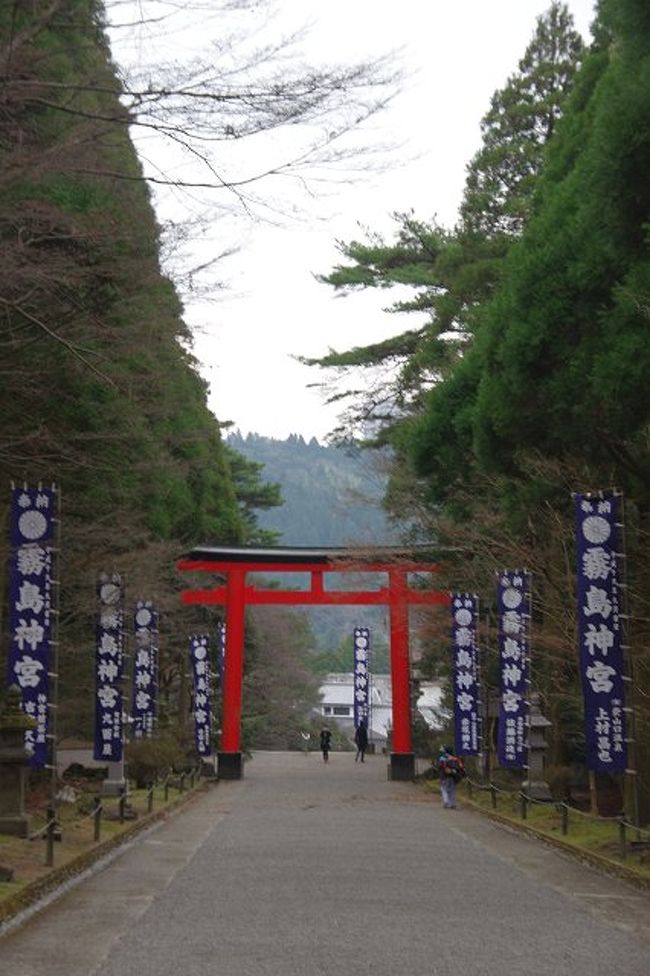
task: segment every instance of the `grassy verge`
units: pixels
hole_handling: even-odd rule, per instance
[[[149,796],[147,790],[136,790],[129,793],[128,806],[133,813],[129,819],[119,821],[119,803],[117,797],[104,797],[99,840],[94,840],[94,796],[90,793],[81,793],[74,804],[61,804],[57,811],[57,820],[61,828],[61,840],[54,842],[53,866],[46,865],[46,840],[38,834],[46,825],[45,815],[33,815],[31,827],[33,840],[0,834],[0,866],[14,871],[12,882],[0,882],[0,924],[69,878],[85,869],[136,833],[168,814],[176,807],[206,788],[205,781],[200,781],[195,788],[181,791],[176,787],[169,787],[166,800],[164,786],[157,787],[153,793],[152,811],[149,811]]]
[[[538,803],[526,803],[526,817],[522,817],[521,801],[518,794],[498,792],[495,809],[490,790],[478,790],[463,782],[458,788],[458,795],[463,804],[487,815],[494,819],[533,834],[607,871],[617,874],[645,887],[650,887],[650,849],[638,850],[633,846],[638,836],[633,828],[628,827],[626,833],[626,857],[622,855],[618,821],[594,817],[572,808],[567,809],[565,825],[563,821],[562,809],[554,804]],[[424,789],[433,792],[439,792],[436,782],[425,782]],[[643,830],[642,838],[647,841],[648,833]]]

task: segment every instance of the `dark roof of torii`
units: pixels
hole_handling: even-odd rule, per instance
[[[180,561],[226,563],[257,563],[274,564],[280,566],[287,564],[320,564],[325,565],[340,562],[369,563],[391,563],[403,560],[428,562],[441,552],[441,548],[432,543],[407,546],[383,546],[351,547],[215,546],[204,545],[196,547],[182,557]]]

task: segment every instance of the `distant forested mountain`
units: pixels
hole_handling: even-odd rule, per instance
[[[258,475],[264,482],[278,483],[285,504],[255,513],[260,528],[278,533],[278,544],[309,546],[328,546],[387,543],[397,539],[380,505],[384,489],[384,477],[378,465],[378,452],[354,452],[323,445],[313,438],[308,442],[300,435],[291,435],[285,440],[278,440],[252,433],[244,437],[237,431],[227,437],[226,444],[249,461],[264,465]],[[351,636],[354,626],[368,626],[380,644],[386,640],[386,612],[382,607],[343,607],[312,607],[294,611],[306,617],[313,635],[315,651],[321,651],[316,667],[322,670],[352,670]],[[346,667],[341,663],[349,658]]]
[[[279,544],[328,546],[396,542],[396,537],[380,505],[385,479],[379,467],[382,459],[364,453],[323,445],[313,438],[308,442],[300,435],[291,435],[285,440],[278,440],[253,433],[243,436],[238,431],[228,435],[227,444],[248,459],[264,465],[260,476],[266,481],[279,483],[284,505],[259,513],[258,520],[261,527],[279,533]]]

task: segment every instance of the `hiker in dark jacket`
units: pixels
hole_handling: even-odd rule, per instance
[[[331,731],[327,728],[323,728],[320,734],[320,746],[323,756],[324,761],[327,762],[331,745]]]
[[[368,734],[365,722],[361,720],[356,730],[354,739],[357,746],[357,752],[355,758],[355,762],[359,760],[363,762],[368,743]]]

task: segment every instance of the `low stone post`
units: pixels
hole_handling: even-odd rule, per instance
[[[38,722],[22,711],[20,689],[14,685],[9,688],[4,706],[0,714],[0,833],[23,837],[28,837],[30,833],[30,818],[25,812],[25,787],[29,758],[29,754],[25,748],[25,731],[36,728]]]
[[[199,775],[202,779],[211,783],[216,782],[217,778],[216,771],[216,757],[211,755],[206,757],[201,757],[199,771]]]
[[[107,763],[107,776],[102,785],[102,796],[120,796],[126,786],[125,769],[124,759]]]
[[[552,802],[551,791],[544,777],[544,756],[548,746],[546,740],[546,730],[553,724],[541,713],[539,692],[530,692],[529,724],[528,733],[528,778],[522,785],[522,790],[530,799],[546,802]]]

